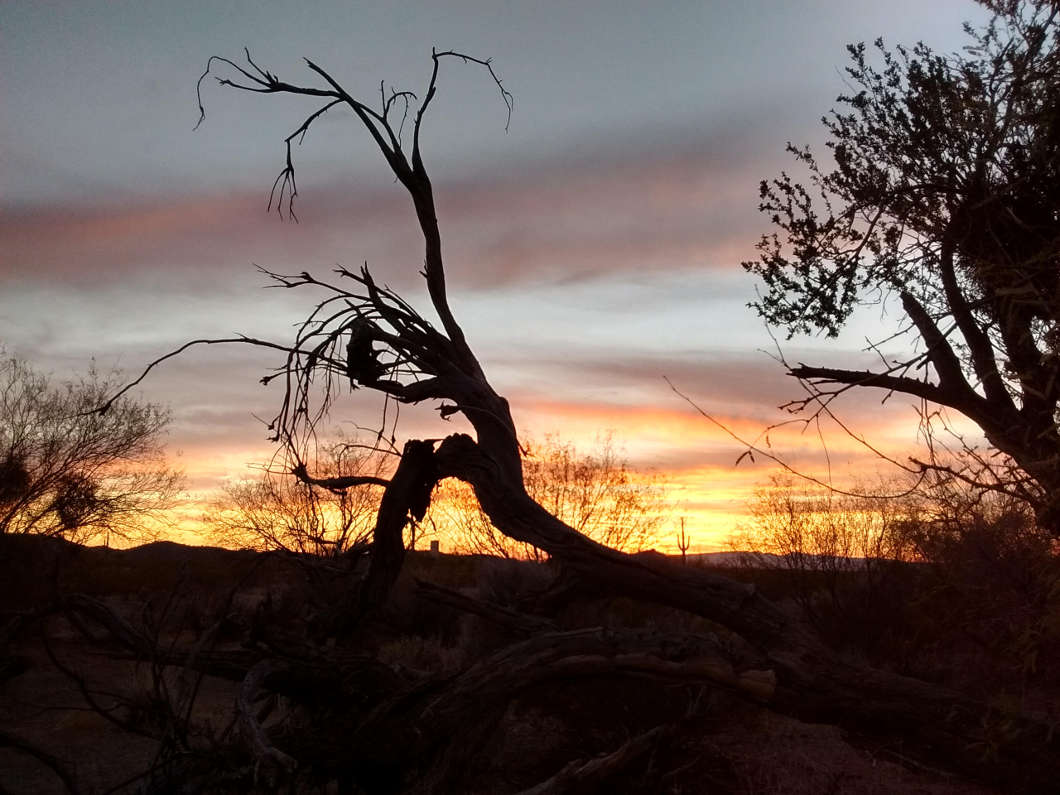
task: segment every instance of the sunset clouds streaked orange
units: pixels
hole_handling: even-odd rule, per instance
[[[560,163],[506,177],[439,185],[439,214],[446,227],[451,276],[471,290],[493,289],[504,285],[605,278],[609,273],[729,266],[748,256],[759,224],[753,213],[754,195],[748,188],[761,166],[738,169],[714,163],[707,150],[630,162],[594,163],[594,170],[580,171]],[[420,248],[418,232],[401,188],[389,184],[366,189],[348,182],[306,189],[297,206],[299,224],[285,223],[265,209],[266,192],[177,197],[168,201],[56,205],[16,209],[0,217],[3,275],[27,283],[57,280],[97,285],[152,277],[211,292],[211,285],[192,282],[207,275],[224,284],[234,276],[246,285],[251,261],[279,271],[366,261],[403,287],[414,283]]]
[[[784,419],[775,407],[798,393],[795,385],[762,349],[772,343],[746,306],[754,286],[736,265],[751,253],[746,232],[734,221],[731,236],[699,218],[708,182],[721,203],[735,204],[742,180],[710,179],[708,165],[687,157],[680,168],[670,161],[607,170],[600,176],[557,173],[508,185],[466,183],[440,187],[454,291],[453,301],[497,388],[510,399],[518,425],[537,436],[553,431],[589,450],[600,433],[612,432],[635,466],[667,474],[677,505],[699,547],[717,549],[767,465],[733,466],[742,449],[671,391],[665,377],[739,436],[754,441],[769,424]],[[282,338],[312,303],[309,295],[262,289],[264,278],[238,257],[257,251],[260,265],[287,271],[309,267],[327,273],[329,250],[378,264],[374,272],[423,305],[415,268],[392,264],[416,262],[420,247],[401,196],[384,187],[374,199],[357,199],[354,189],[327,188],[320,214],[306,201],[301,225],[282,223],[249,196],[177,200],[165,205],[44,210],[0,222],[0,244],[27,302],[4,304],[4,318],[36,352],[61,372],[80,367],[107,339],[112,363],[132,371],[190,338],[244,332]],[[256,383],[274,362],[258,351],[210,349],[191,350],[150,377],[143,394],[175,407],[171,444],[188,476],[192,504],[204,504],[226,479],[254,474],[247,465],[270,457],[264,425],[279,397]],[[854,400],[844,417],[876,442],[909,425],[909,413],[884,421],[874,404]],[[771,442],[792,462],[819,472],[822,458],[817,439],[788,430],[771,434]],[[430,436],[455,430],[425,408],[405,413],[405,434]],[[378,397],[359,393],[342,416],[370,425],[379,409]],[[838,467],[867,466],[869,457],[838,439],[829,440]],[[192,530],[207,510],[186,506],[179,524]],[[850,352],[790,351],[814,360]],[[652,224],[666,220],[662,234],[649,234]]]
[[[555,431],[587,450],[601,433],[612,432],[635,467],[666,473],[697,546],[719,548],[753,487],[767,476],[768,465],[734,464],[743,449],[672,392],[664,377],[743,439],[756,440],[767,425],[785,419],[775,407],[798,393],[796,385],[764,351],[772,343],[746,306],[754,286],[736,265],[751,253],[746,233],[721,234],[698,217],[707,181],[725,198],[738,194],[741,180],[709,179],[707,165],[688,159],[681,168],[664,161],[654,179],[651,161],[596,177],[562,174],[505,185],[459,184],[440,187],[451,264],[454,303],[496,386],[510,399],[518,425],[537,436]],[[291,271],[307,262],[318,272],[328,271],[327,251],[345,251],[377,265],[374,272],[422,304],[415,268],[391,264],[415,262],[420,246],[400,195],[384,187],[374,199],[358,198],[353,189],[327,188],[320,215],[306,202],[302,224],[281,223],[250,196],[177,200],[165,205],[44,211],[0,222],[0,244],[28,301],[3,306],[4,318],[27,341],[57,369],[80,368],[105,337],[114,363],[130,372],[190,338],[243,332],[282,337],[311,304],[310,296],[260,289],[266,281],[240,256],[256,251],[262,266]],[[269,459],[263,422],[275,409],[277,393],[257,385],[273,362],[259,351],[210,349],[191,350],[150,377],[144,394],[175,407],[170,444],[188,475],[192,504],[204,505],[221,482],[255,473],[248,465]],[[849,401],[844,418],[879,444],[896,434],[903,445],[911,442],[909,410],[883,418],[872,400]],[[788,430],[771,434],[772,444],[793,463],[819,473],[823,459],[816,437]],[[456,430],[425,408],[405,413],[405,434],[429,436]],[[829,442],[837,468],[872,466],[869,456],[836,437]],[[370,425],[379,407],[378,398],[360,393],[343,416]],[[850,358],[850,351],[789,350],[794,359]],[[179,524],[188,531],[209,511],[186,506]],[[668,219],[665,234],[650,236],[651,219]]]
[[[396,9],[389,3],[235,3],[104,2],[42,3],[18,0],[6,4],[0,143],[0,343],[58,377],[96,364],[135,375],[146,363],[192,338],[246,334],[284,338],[314,301],[300,291],[266,290],[255,265],[280,273],[369,264],[375,274],[422,308],[422,244],[407,197],[390,179],[350,114],[330,113],[295,151],[300,190],[297,225],[265,212],[269,186],[282,163],[282,141],[312,107],[204,87],[208,117],[197,133],[194,82],[211,53],[235,55],[247,44],[266,66],[308,81],[299,56],[311,55],[369,98],[384,84],[418,89],[431,46],[455,46],[493,59],[517,101],[509,133],[499,101],[472,69],[447,70],[425,132],[425,158],[434,178],[453,306],[498,391],[509,397],[517,425],[537,437],[554,431],[585,449],[609,431],[636,467],[666,473],[698,549],[717,548],[770,466],[737,459],[743,448],[672,392],[663,377],[734,432],[750,440],[784,417],[775,407],[799,393],[770,355],[774,342],[748,307],[756,285],[739,267],[766,226],[756,211],[758,180],[788,165],[783,143],[819,140],[818,120],[841,90],[845,42],[878,36],[946,45],[959,41],[959,21],[979,12],[964,0],[933,3],[808,2],[796,8],[760,0],[703,4],[632,3],[619,12],[609,3],[495,5],[470,1]],[[179,517],[192,528],[216,487],[271,455],[263,423],[275,409],[277,393],[257,383],[275,362],[258,350],[193,349],[148,378],[140,394],[174,407],[169,447],[188,474],[191,498]],[[871,394],[842,401],[843,417],[859,432],[899,457],[916,441],[914,410]],[[855,364],[865,336],[883,329],[879,317],[864,317],[839,341],[800,339],[784,344],[789,360]],[[769,436],[777,453],[814,473],[828,470],[816,431],[788,427]],[[874,468],[872,456],[832,429],[826,435],[834,476]],[[464,428],[421,406],[403,413],[405,435],[435,436]],[[342,405],[340,418],[371,426],[379,412],[379,397],[359,393]]]

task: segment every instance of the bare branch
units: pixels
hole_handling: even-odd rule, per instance
[[[66,790],[73,795],[78,795],[82,790],[78,787],[73,773],[61,759],[13,733],[0,728],[0,748],[9,748],[32,757],[49,769],[59,778]]]
[[[253,704],[258,694],[263,687],[268,676],[276,671],[276,664],[269,660],[263,660],[251,668],[244,679],[236,701],[239,724],[254,757],[259,763],[277,767],[286,773],[290,773],[297,767],[297,760],[274,746],[269,739],[257,718]]]
[[[433,68],[424,100],[417,113],[415,122],[412,160],[414,168],[418,171],[422,171],[423,166],[420,145],[420,132],[423,118],[427,109],[436,93],[438,75],[441,58],[448,57],[458,58],[465,63],[472,63],[486,68],[498,89],[507,110],[505,132],[509,129],[514,103],[513,95],[505,89],[501,80],[494,70],[492,64],[492,59],[481,59],[456,51],[448,51],[438,52],[432,49]]]
[[[919,480],[911,487],[900,492],[885,495],[869,494],[847,491],[794,468],[781,457],[753,442],[747,441],[698,405],[689,397],[679,390],[665,375],[665,380],[675,394],[687,403],[698,413],[748,450],[740,456],[741,460],[746,455],[757,454],[781,466],[784,470],[801,479],[815,484],[835,493],[858,498],[875,497],[886,499],[899,499],[912,493],[921,485]],[[904,466],[907,471],[914,472],[918,471]],[[773,425],[767,431],[781,426]]]
[[[307,484],[321,487],[336,492],[343,491],[353,487],[365,485],[374,485],[386,487],[390,484],[390,480],[374,476],[363,476],[359,475],[322,478],[309,476],[305,463],[299,463],[291,471],[300,481]]]
[[[335,99],[319,109],[305,119],[299,127],[285,139],[286,153],[286,164],[284,169],[276,179],[271,190],[267,209],[271,210],[275,197],[277,212],[282,216],[282,209],[283,197],[286,189],[288,199],[288,216],[297,221],[293,208],[294,201],[298,194],[292,157],[291,147],[293,139],[298,138],[301,145],[310,126],[314,121],[336,105],[343,103],[343,99]],[[279,195],[275,196],[279,187]]]
[[[125,386],[103,404],[94,410],[100,414],[104,414],[126,393],[140,384],[155,367],[168,360],[182,353],[189,348],[198,345],[231,344],[231,343],[246,344],[278,350],[290,353],[292,349],[286,346],[262,340],[241,336],[230,338],[204,339],[193,340],[158,358],[148,364],[139,377]]]

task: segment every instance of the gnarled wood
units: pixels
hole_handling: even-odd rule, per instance
[[[645,755],[654,751],[661,743],[668,742],[675,733],[674,726],[659,726],[631,739],[609,754],[589,760],[581,759],[570,762],[553,776],[533,787],[522,791],[519,795],[564,795],[595,790],[603,785],[608,779],[612,779]]]
[[[506,535],[545,550],[586,593],[621,595],[682,609],[711,620],[744,638],[761,656],[754,667],[738,670],[703,637],[690,642],[691,651],[678,649],[657,638],[598,630],[536,634],[445,680],[421,679],[389,695],[346,732],[312,737],[319,755],[347,753],[353,769],[420,763],[471,721],[478,729],[493,722],[516,692],[550,679],[612,675],[709,682],[799,717],[832,720],[856,731],[905,737],[907,751],[986,775],[975,753],[988,738],[989,707],[936,686],[843,661],[797,619],[747,585],[698,568],[648,556],[632,556],[597,544],[547,512],[525,493],[519,440],[508,402],[494,390],[449,305],[437,209],[420,150],[421,123],[435,94],[440,58],[454,57],[486,67],[508,103],[508,97],[488,62],[446,51],[432,54],[433,69],[426,93],[414,116],[412,156],[407,154],[390,115],[396,105],[416,99],[408,92],[395,92],[376,110],[351,96],[326,70],[307,62],[324,87],[303,87],[281,80],[249,60],[247,69],[223,58],[211,58],[203,78],[217,65],[237,71],[220,83],[239,90],[317,97],[327,102],[287,137],[287,162],[277,181],[280,200],[296,196],[290,143],[335,103],[348,105],[378,147],[396,180],[408,191],[424,240],[424,278],[440,329],[421,316],[400,296],[376,283],[366,267],[356,274],[340,267],[336,284],[305,274],[272,277],[285,287],[319,290],[323,295],[289,345],[239,337],[238,342],[284,351],[286,363],[265,381],[282,376],[288,387],[272,428],[294,458],[331,407],[333,397],[351,384],[383,393],[389,405],[434,401],[443,419],[461,412],[474,433],[406,442],[397,470],[387,485],[376,524],[370,572],[360,588],[360,612],[382,605],[405,560],[401,536],[405,523],[422,519],[435,483],[452,476],[469,483],[490,520]],[[933,347],[930,353],[945,383],[935,384],[892,371],[873,373],[803,367],[792,370],[802,378],[896,389],[944,403],[958,391],[962,406],[996,401],[992,385],[983,399],[961,375],[955,353],[930,314],[911,298],[906,307]],[[1019,775],[1033,787],[1057,774],[1058,744],[1046,727],[1018,716],[1008,723],[1011,733],[996,745],[998,775]],[[532,620],[499,619],[528,632],[538,631]],[[350,345],[362,352],[363,366],[350,367]],[[567,779],[593,773],[591,764],[570,769]],[[866,242],[861,238],[851,254],[854,272]],[[642,747],[635,744],[613,757],[616,765]],[[985,379],[991,364],[976,357],[974,365]],[[246,684],[251,692],[265,681],[258,675]],[[312,484],[314,476],[303,469],[298,475]]]
[[[276,664],[268,660],[264,660],[254,665],[247,673],[236,700],[236,713],[241,731],[258,763],[258,772],[272,784],[275,772],[272,768],[276,768],[284,774],[290,774],[297,766],[297,760],[274,746],[261,726],[261,717],[255,703],[262,690],[266,678],[276,670]]]

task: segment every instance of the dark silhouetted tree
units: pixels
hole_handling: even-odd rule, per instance
[[[954,456],[931,455],[916,465],[986,489],[1009,493],[1032,504],[1042,524],[1060,536],[1060,228],[1060,30],[1057,4],[1043,0],[985,2],[995,15],[979,30],[966,25],[970,43],[960,54],[939,55],[921,43],[911,49],[875,44],[876,59],[865,45],[850,46],[849,92],[839,98],[839,108],[825,118],[831,162],[820,161],[808,148],[788,146],[809,177],[804,184],[786,174],[761,184],[761,207],[777,229],[759,242],[760,258],[744,266],[762,278],[766,289],[754,306],[765,319],[794,333],[815,332],[835,336],[857,307],[896,299],[905,315],[899,333],[914,343],[911,354],[894,359],[882,356],[878,369],[862,370],[799,364],[788,368],[810,391],[793,409],[825,413],[834,397],[853,388],[871,387],[904,394],[960,412],[977,424],[998,456],[961,442]],[[928,425],[941,415],[924,412]]]
[[[178,490],[181,477],[163,464],[161,438],[168,421],[168,413],[158,406],[125,397],[113,403],[105,414],[94,410],[116,389],[116,379],[103,377],[92,369],[85,378],[56,386],[21,359],[7,358],[0,362],[0,533],[50,535],[78,541],[133,537],[144,531],[148,516],[170,506]]]
[[[933,685],[840,659],[797,617],[762,596],[753,586],[655,554],[630,555],[596,542],[550,512],[528,492],[523,451],[507,400],[495,391],[450,306],[434,192],[422,155],[423,121],[438,92],[441,65],[458,59],[485,69],[511,112],[511,98],[488,62],[450,51],[434,52],[425,93],[383,92],[374,108],[350,94],[332,74],[307,60],[316,81],[311,86],[285,82],[247,56],[245,64],[211,57],[202,79],[218,71],[220,84],[241,91],[315,98],[321,103],[286,139],[287,160],[274,185],[273,199],[288,214],[297,196],[291,146],[329,109],[341,106],[356,117],[409,197],[424,240],[423,274],[434,321],[374,277],[368,268],[338,268],[332,277],[271,274],[277,285],[314,295],[315,304],[288,342],[243,338],[189,342],[250,344],[282,353],[282,363],[264,381],[280,380],[284,394],[271,426],[294,477],[334,490],[372,483],[382,488],[367,574],[355,583],[353,622],[379,617],[404,562],[403,530],[426,516],[436,484],[451,477],[469,485],[491,523],[512,540],[544,550],[560,576],[535,602],[539,611],[571,599],[616,596],[660,604],[700,616],[725,631],[681,634],[602,629],[557,632],[554,622],[436,587],[425,591],[429,599],[460,606],[523,638],[459,674],[442,679],[405,681],[355,647],[353,656],[292,649],[244,666],[243,697],[248,706],[264,689],[285,694],[312,708],[327,687],[346,693],[343,709],[315,709],[316,723],[300,718],[297,740],[278,750],[281,734],[263,729],[251,709],[243,710],[244,731],[258,766],[289,777],[293,753],[312,764],[340,766],[349,791],[459,791],[453,783],[519,694],[547,682],[600,675],[708,683],[812,721],[831,720],[859,732],[903,739],[902,751],[987,776],[980,748],[989,741],[996,776],[1018,776],[1032,783],[1055,782],[1058,755],[1051,727],[1022,716],[1007,718],[1005,738],[985,737],[989,706]],[[317,475],[305,465],[318,427],[352,386],[383,394],[386,407],[378,436],[381,445],[397,449],[396,410],[402,404],[430,403],[444,420],[460,413],[471,432],[405,441],[389,477]],[[570,770],[579,787],[594,787],[630,761],[633,746],[651,748],[647,738],[666,734],[659,726],[601,759]],[[359,715],[369,690],[361,682],[377,683],[384,693]],[[567,791],[562,776],[542,783],[541,791]],[[187,346],[149,364],[151,369]]]

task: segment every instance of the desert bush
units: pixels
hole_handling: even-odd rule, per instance
[[[834,644],[909,673],[964,684],[988,684],[1020,692],[1053,673],[1041,660],[1060,651],[1060,570],[1055,539],[1036,524],[1034,513],[1025,502],[1000,494],[985,494],[950,480],[930,480],[902,499],[854,498],[796,486],[790,479],[775,478],[755,496],[748,525],[730,539],[731,546],[744,552],[741,562],[752,578],[768,584],[772,595],[790,597],[814,626]]]
[[[480,562],[477,579],[477,591],[482,598],[501,605],[514,606],[527,597],[544,591],[555,579],[557,575],[556,569],[548,564],[531,561],[510,560],[494,558],[485,558]]]
[[[872,607],[894,603],[895,591],[902,583],[903,562],[913,559],[915,549],[907,535],[900,532],[910,517],[910,503],[871,497],[854,497],[796,483],[791,477],[773,476],[768,485],[757,490],[751,504],[749,523],[731,537],[728,544],[742,554],[742,565],[764,569],[780,569],[790,572],[790,594],[808,618],[821,630],[842,641],[851,625],[870,623],[878,635],[885,617],[870,615]]]
[[[379,502],[379,488],[367,485],[335,490],[301,480],[289,472],[275,472],[266,467],[258,480],[244,479],[228,484],[222,497],[215,503],[210,521],[213,537],[217,543],[262,551],[278,550],[330,557],[337,557],[370,539]],[[381,467],[378,457],[365,454],[357,444],[339,440],[323,446],[311,468],[316,478],[338,478],[355,475],[378,475]]]
[[[1052,667],[1041,662],[1060,653],[1060,561],[1055,538],[1036,522],[1034,513],[1027,503],[1005,495],[976,493],[949,482],[935,484],[929,496],[922,500],[917,516],[897,528],[921,562],[920,619],[937,649],[949,649],[961,654],[963,676],[974,678],[990,677],[1018,692],[1045,677],[1056,677]]]
[[[150,519],[159,517],[178,494],[182,476],[165,465],[160,441],[170,418],[161,406],[123,397],[101,410],[118,387],[119,379],[90,369],[85,376],[56,385],[26,362],[16,358],[0,359],[0,534],[30,534],[60,537],[79,542],[140,538],[149,534]]]

